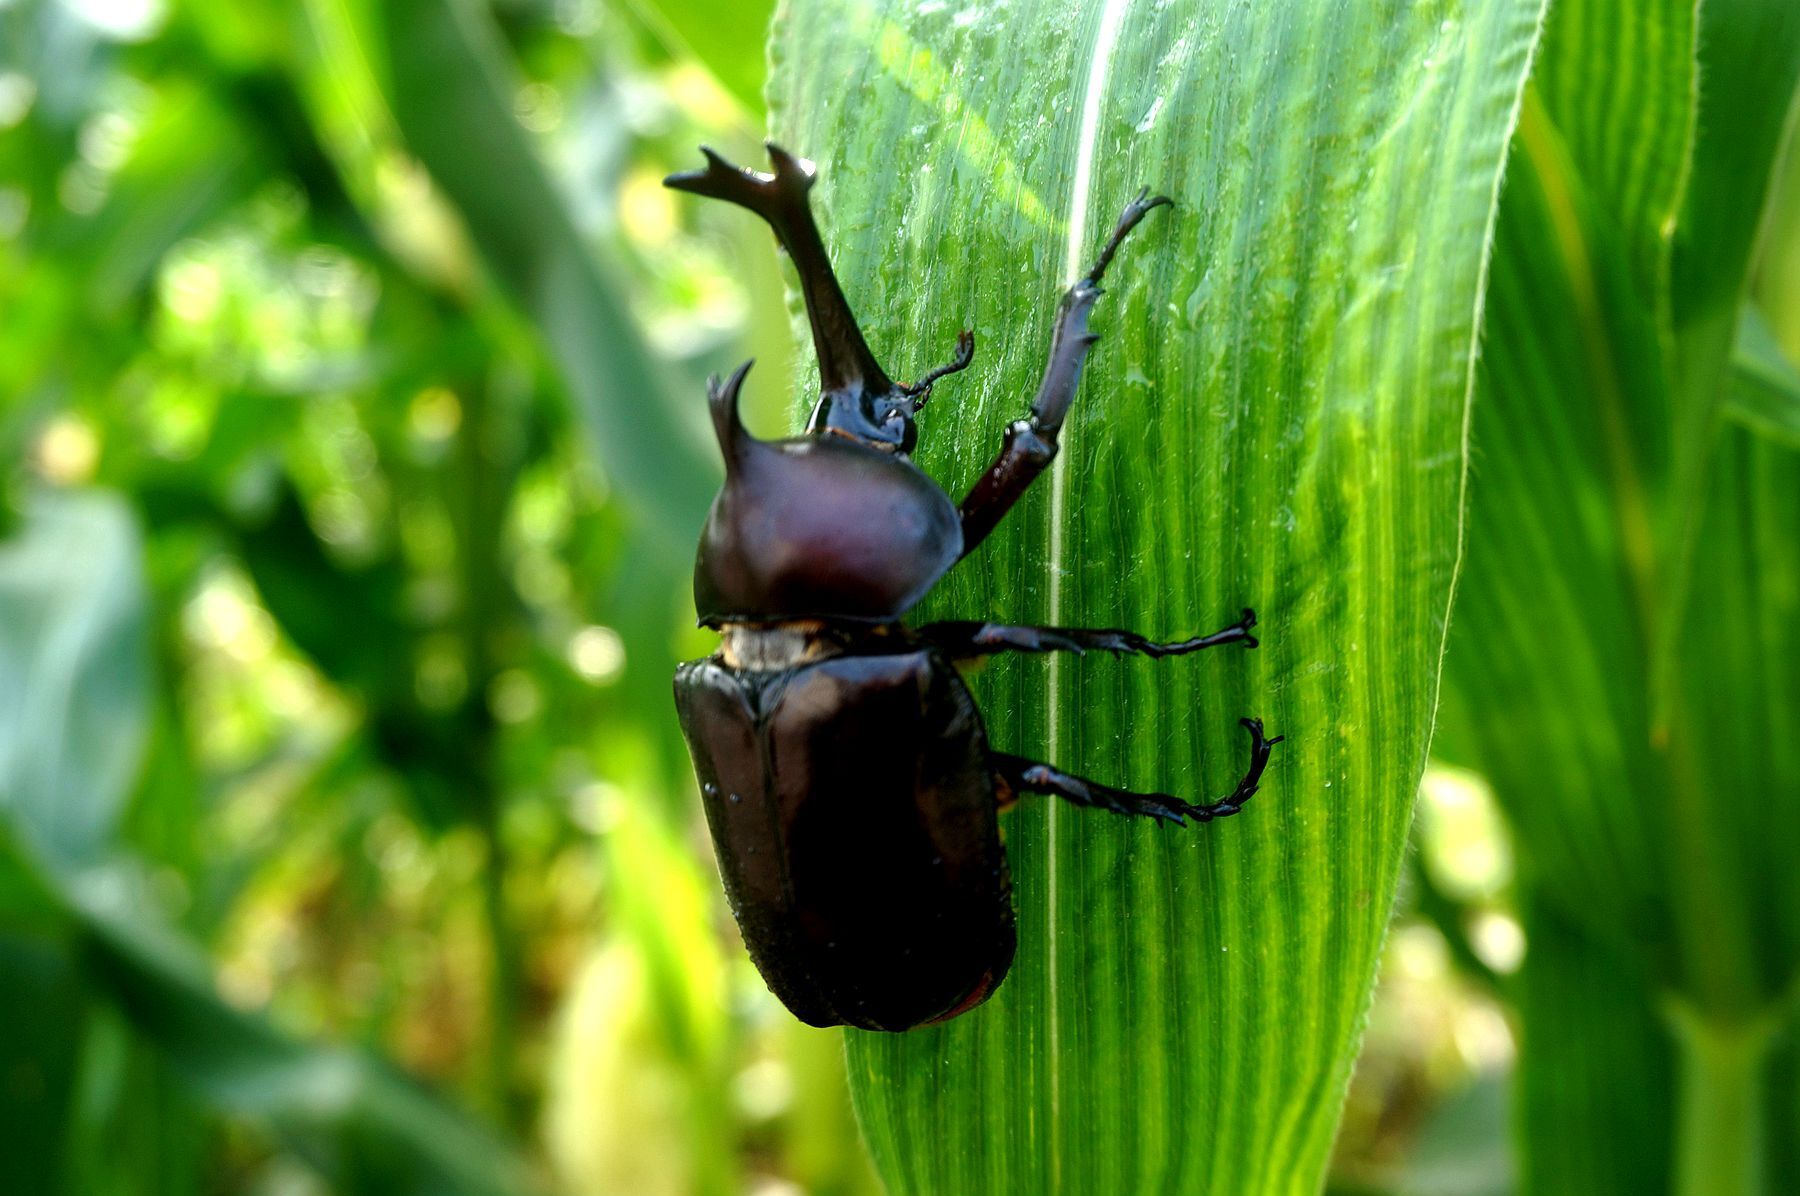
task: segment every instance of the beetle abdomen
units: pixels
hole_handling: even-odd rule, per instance
[[[839,435],[778,442],[740,441],[729,458],[726,482],[708,516],[696,562],[695,591],[698,612],[705,623],[807,618],[894,620],[914,604],[959,557],[962,546],[960,517],[949,497],[906,458],[861,445]]]
[[[681,722],[694,757],[726,891],[750,952],[770,987],[797,1016],[814,1025],[848,1024],[883,1030],[906,1029],[984,1000],[1006,973],[1014,950],[1013,915],[984,732],[972,699],[950,666],[928,650],[838,657],[782,671],[730,671],[713,658],[682,666],[675,683]]]

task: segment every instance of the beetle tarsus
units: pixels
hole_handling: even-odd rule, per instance
[[[924,407],[929,398],[932,385],[941,378],[968,368],[974,357],[975,338],[972,330],[966,329],[959,332],[954,355],[949,362],[929,370],[918,382],[900,387],[900,392],[913,400],[912,409],[915,414]]]
[[[1107,810],[1119,814],[1145,816],[1185,826],[1187,820],[1206,822],[1236,814],[1257,791],[1273,747],[1285,737],[1265,738],[1261,719],[1246,718],[1239,721],[1252,735],[1252,759],[1248,771],[1230,795],[1213,803],[1191,803],[1166,794],[1131,792],[1061,771],[1055,766],[1004,753],[989,753],[989,764],[997,779],[997,792],[1008,797],[1024,791],[1055,796],[1080,806]]]
[[[973,552],[1056,456],[1060,428],[1075,396],[1087,352],[1099,338],[1087,328],[1088,315],[1101,293],[1100,281],[1127,235],[1155,208],[1173,203],[1165,196],[1150,197],[1146,188],[1128,204],[1090,271],[1067,290],[1060,301],[1046,368],[1027,417],[1008,427],[1000,454],[961,502],[964,553]]]
[[[1249,631],[1256,623],[1255,613],[1247,607],[1238,621],[1214,633],[1176,641],[1158,642],[1132,631],[1117,629],[1088,629],[1013,625],[975,621],[944,621],[921,626],[919,634],[952,659],[965,660],[1007,651],[1034,653],[1065,651],[1081,654],[1093,650],[1158,658],[1182,655],[1235,642],[1252,649],[1260,643]]]
[[[1170,197],[1161,195],[1151,196],[1148,187],[1144,187],[1124,209],[1107,243],[1093,266],[1083,280],[1096,288],[1124,239],[1145,217],[1150,211],[1162,206],[1173,206],[1174,202]]]

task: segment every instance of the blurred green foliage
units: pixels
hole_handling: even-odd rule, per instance
[[[73,1194],[235,1192],[876,1193],[852,1120],[839,1036],[797,1026],[765,990],[734,942],[668,702],[672,664],[711,646],[694,628],[686,578],[693,528],[714,480],[699,397],[704,376],[754,353],[765,382],[804,375],[767,232],[737,214],[675,204],[657,182],[703,139],[749,161],[763,124],[761,31],[772,4],[667,0],[0,0],[0,1192]],[[1558,959],[1560,922],[1516,898],[1513,855],[1479,776],[1428,772],[1414,852],[1338,1143],[1330,1191],[1444,1196],[1515,1191],[1504,1104],[1524,955]],[[1797,443],[1794,359],[1800,347],[1800,162],[1789,157],[1740,325],[1728,410],[1771,442]],[[1639,993],[1575,1008],[1580,970],[1558,992],[1574,1026],[1666,1082],[1665,1043],[1643,1043]],[[1790,1030],[1766,1112],[1774,1167],[1800,1158]],[[771,434],[792,416],[778,385],[760,386],[752,426]],[[1475,736],[1460,710],[1440,744],[1463,763]]]
[[[8,1018],[0,1039],[0,1188],[41,1192],[252,1190],[733,1192],[766,1175],[825,1192],[869,1192],[832,1036],[797,1029],[733,955],[666,696],[673,661],[699,651],[685,579],[694,525],[714,482],[696,398],[704,375],[749,345],[779,364],[789,352],[785,307],[768,242],[736,227],[683,227],[656,180],[702,137],[752,144],[752,105],[670,50],[638,11],[581,3],[470,5],[310,3],[0,5],[0,427],[8,502],[0,581],[0,938]]]
[[[1765,0],[1559,0],[1552,10],[1509,170],[1489,291],[1487,338],[1472,425],[1468,557],[1446,660],[1448,706],[1516,833],[1526,953],[1516,996],[1521,1032],[1518,1112],[1523,1180],[1532,1192],[1745,1196],[1800,1188],[1800,1103],[1791,1044],[1800,987],[1800,597],[1800,460],[1791,435],[1800,395],[1776,332],[1794,318],[1751,287],[1758,272],[1785,277],[1797,264],[1779,250],[1795,214],[1770,205],[1800,86],[1800,6]]]

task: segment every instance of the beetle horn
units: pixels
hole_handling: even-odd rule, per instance
[[[708,401],[713,423],[727,469],[735,465],[746,445],[753,439],[739,418],[739,394],[744,379],[754,363],[754,358],[744,362],[721,383],[717,374],[708,378]]]
[[[772,143],[765,143],[773,171],[767,174],[734,166],[708,147],[701,147],[707,165],[702,169],[672,174],[664,179],[664,186],[739,205],[757,214],[771,226],[794,265],[808,312],[820,369],[822,391],[886,396],[896,389],[871,352],[835,276],[808,202],[808,193],[815,180],[815,166]]]

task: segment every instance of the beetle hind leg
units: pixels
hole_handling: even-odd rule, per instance
[[[971,621],[949,621],[926,624],[917,633],[952,660],[967,660],[1003,652],[1043,653],[1065,651],[1080,654],[1093,650],[1157,658],[1183,655],[1235,642],[1252,649],[1260,643],[1251,632],[1257,621],[1254,611],[1246,607],[1238,621],[1216,632],[1179,641],[1157,642],[1129,630],[1027,626]]]
[[[1119,814],[1147,816],[1184,825],[1188,819],[1203,823],[1237,813],[1256,792],[1272,750],[1284,737],[1265,738],[1261,719],[1246,718],[1239,721],[1252,736],[1252,759],[1249,769],[1230,795],[1213,803],[1195,804],[1161,793],[1141,793],[1120,789],[1061,771],[1054,766],[1005,753],[990,752],[989,765],[996,777],[1001,810],[1011,807],[1024,792],[1056,796],[1080,806],[1103,809]]]

